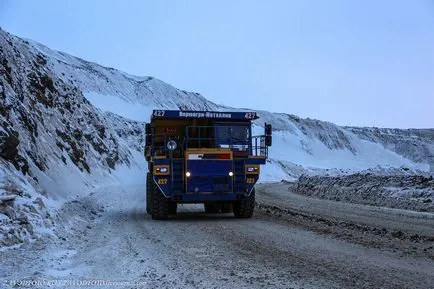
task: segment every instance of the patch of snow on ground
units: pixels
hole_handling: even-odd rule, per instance
[[[7,204],[0,204],[0,250],[4,250],[17,247],[21,244],[31,242],[43,236],[55,236],[54,232],[59,218],[58,213],[60,209],[68,203],[87,196],[96,190],[111,186],[140,185],[145,192],[146,174],[147,166],[142,153],[135,150],[130,150],[132,157],[129,165],[123,164],[116,165],[115,169],[108,171],[101,168],[94,168],[91,174],[83,173],[67,158],[67,166],[52,164],[44,173],[34,168],[40,184],[32,184],[19,172],[9,168],[5,165],[0,166],[0,196],[11,195],[17,195],[15,201]]]
[[[260,175],[259,179],[259,183],[276,182],[278,182],[282,180],[286,180],[293,179],[278,163],[273,160],[269,160],[271,161],[267,161],[266,165],[262,166],[261,167]]]
[[[20,172],[10,169],[6,166],[0,166],[0,196],[12,195],[16,197],[14,201],[12,201],[0,204],[0,251],[26,243],[32,242],[37,238],[48,235],[53,235],[53,230],[55,226],[53,220],[56,214],[56,210],[59,206],[55,201],[51,200],[37,192],[35,188],[35,184],[31,184]]]
[[[146,180],[147,164],[145,159],[142,153],[131,149],[131,154],[133,155],[132,162],[131,166],[129,167],[125,165],[118,165],[116,170],[112,171],[112,175],[115,180],[119,183],[129,185],[146,185]]]

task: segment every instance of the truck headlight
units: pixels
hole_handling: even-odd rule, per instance
[[[169,173],[169,166],[167,165],[155,165],[154,168],[154,174],[157,175],[168,175]]]
[[[174,140],[170,140],[167,144],[167,148],[172,151],[176,149],[177,148],[177,144]]]

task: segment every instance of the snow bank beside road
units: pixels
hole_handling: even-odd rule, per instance
[[[46,235],[52,235],[54,226],[53,218],[55,217],[57,205],[54,201],[47,199],[47,197],[37,192],[32,184],[19,172],[7,168],[7,166],[0,166],[0,198],[11,197],[15,199],[0,203],[0,251],[11,247],[15,247],[21,244],[30,242],[39,237]]]
[[[109,172],[102,169],[94,169],[91,175],[77,169],[72,163],[67,166],[54,166],[45,172],[39,172],[38,177],[39,183],[33,183],[20,172],[13,169],[9,169],[7,165],[0,165],[0,199],[5,196],[15,196],[15,200],[0,203],[0,251],[19,246],[33,241],[44,236],[57,238],[56,234],[59,217],[59,210],[66,204],[82,198],[103,187],[122,185],[136,185],[143,186],[144,195],[146,170],[145,161],[141,153],[131,149],[130,165],[124,164],[118,165],[115,170]],[[75,214],[71,214],[68,218],[72,220],[76,218]]]
[[[290,189],[292,192],[304,195],[331,200],[385,207],[427,212],[434,212],[434,181],[433,177],[429,177],[410,175],[374,175],[370,173],[359,173],[345,176],[303,176],[296,182],[291,184]]]

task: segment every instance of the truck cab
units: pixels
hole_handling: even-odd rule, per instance
[[[255,198],[255,185],[258,180],[260,172],[260,165],[265,164],[268,156],[268,148],[271,144],[271,125],[265,124],[264,135],[252,136],[252,121],[258,119],[256,112],[226,112],[192,111],[154,110],[149,123],[146,124],[146,136],[145,157],[148,163],[146,202],[146,209],[153,219],[167,219],[169,215],[176,214],[178,203],[203,203],[206,212],[215,213],[232,211],[235,216],[241,218],[249,218],[253,215]]]

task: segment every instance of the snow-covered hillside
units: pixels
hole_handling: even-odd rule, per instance
[[[260,127],[265,122],[272,123],[275,133],[274,146],[270,153],[270,164],[264,171],[263,180],[276,180],[282,178],[295,177],[308,171],[314,172],[324,169],[334,169],[357,170],[375,167],[404,167],[426,171],[434,170],[434,130],[410,130],[339,127],[333,124],[316,120],[304,119],[289,114],[260,111],[261,119],[256,122]],[[138,77],[77,58],[62,52],[57,52],[30,40],[23,40],[1,31],[5,43],[13,46],[16,54],[31,55],[35,60],[32,65],[36,63],[43,63],[43,68],[76,93],[82,95],[101,111],[109,111],[135,121],[145,121],[149,119],[150,112],[155,109],[228,110],[241,110],[215,104],[206,100],[201,94],[179,90],[153,77]],[[256,132],[261,133],[259,126]],[[66,92],[60,92],[67,97]]]
[[[116,183],[127,178],[131,181],[144,183],[145,165],[142,155],[143,139],[143,123],[125,119],[119,116],[100,111],[84,98],[81,90],[53,70],[46,55],[40,53],[25,41],[11,36],[0,29],[0,124],[0,166],[2,170],[0,188],[0,195],[17,195],[15,202],[0,204],[0,213],[2,217],[0,229],[0,246],[27,240],[26,236],[36,234],[36,228],[52,225],[50,221],[45,223],[46,207],[54,216],[56,207],[71,198],[86,194],[97,187],[111,182]]]
[[[23,224],[17,213],[3,218],[4,211],[16,208],[11,205],[4,205],[0,215],[3,228],[9,228],[0,232],[4,237],[1,241],[16,239],[22,241],[35,223],[39,229],[44,219],[45,209],[48,205],[53,208],[75,196],[88,193],[97,186],[111,182],[143,183],[146,166],[143,156],[143,121],[148,121],[152,109],[220,110],[245,110],[218,105],[209,101],[199,93],[183,91],[152,77],[138,77],[77,58],[61,52],[54,51],[38,43],[16,37],[0,29],[0,150],[0,167],[4,186],[0,187],[0,195],[28,192],[17,197],[16,204],[31,203],[34,209],[28,209],[34,216],[27,224]],[[333,124],[316,120],[304,119],[289,114],[258,111],[261,117],[255,124],[255,131],[261,135],[263,122],[272,123],[274,130],[274,138],[268,165],[263,168],[261,181],[271,181],[295,178],[303,174],[328,172],[339,173],[373,168],[380,171],[390,167],[434,172],[434,130],[395,130],[341,127]],[[52,232],[50,222],[46,222],[47,233]]]
[[[330,123],[309,119],[303,119],[289,114],[260,111],[261,119],[256,122],[259,127],[265,122],[273,124],[275,132],[275,145],[271,151],[271,164],[264,172],[271,171],[262,176],[263,180],[275,180],[279,178],[296,177],[303,171],[317,171],[317,169],[336,169],[357,170],[375,167],[404,167],[426,171],[434,171],[434,130],[385,130],[369,128],[360,128],[340,127]],[[147,121],[152,110],[157,109],[226,110],[245,110],[218,105],[207,100],[201,94],[179,90],[153,77],[138,77],[82,60],[61,52],[55,52],[40,44],[29,40],[29,45],[34,52],[44,55],[47,60],[47,66],[57,75],[79,89],[92,104],[104,111],[109,111],[137,121]]]
[[[302,174],[332,173],[336,174],[349,173],[368,169],[379,172],[412,172],[416,171],[430,174],[434,173],[434,139],[433,130],[394,130],[394,134],[375,133],[379,130],[368,128],[357,131],[353,128],[343,128],[330,123],[307,119],[299,119],[292,116],[287,116],[291,128],[274,131],[274,147],[270,150],[271,162],[285,168],[285,172],[291,176],[297,178]],[[274,170],[269,175],[273,179]],[[360,135],[361,130],[364,134]]]

